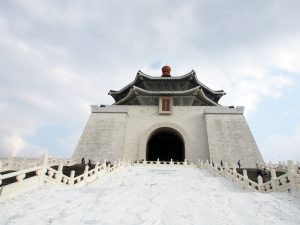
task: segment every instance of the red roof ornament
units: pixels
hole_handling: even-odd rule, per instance
[[[171,71],[171,67],[166,65],[162,67],[162,77],[171,77],[170,73]]]

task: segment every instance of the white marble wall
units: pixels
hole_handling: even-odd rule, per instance
[[[127,159],[146,159],[146,147],[148,139],[152,132],[161,127],[169,127],[176,130],[180,134],[184,140],[185,146],[185,155],[188,160],[196,162],[200,158],[204,160],[211,158],[217,160],[221,159],[226,160],[233,160],[238,159],[245,160],[253,166],[258,158],[260,163],[262,160],[254,140],[243,116],[243,108],[229,109],[227,107],[205,106],[193,106],[189,107],[183,106],[174,106],[171,115],[162,115],[158,113],[158,106],[123,106],[114,105],[104,107],[92,106],[92,114],[79,141],[78,145],[74,153],[73,158],[80,159],[83,157],[92,159],[100,162],[106,159],[112,161],[122,158]],[[243,137],[243,142],[237,142],[240,144],[234,144],[235,133]],[[235,121],[233,125],[226,125],[228,122]],[[237,157],[229,157],[230,154],[239,156]],[[245,148],[245,150],[236,151],[240,148]],[[243,121],[242,125],[237,121]],[[222,135],[222,129],[226,132]],[[232,144],[225,145],[227,142]],[[226,153],[221,152],[225,149]],[[220,126],[221,130],[217,131]],[[231,137],[228,132],[232,133]]]
[[[215,162],[219,164],[221,160],[229,162],[236,162],[240,159],[241,166],[247,168],[256,167],[256,162],[261,163],[263,162],[263,160],[245,118],[242,114],[206,114],[205,117],[207,130],[210,159]]]
[[[73,155],[73,158],[80,161],[83,156],[86,162],[90,159],[97,161],[101,163],[106,159],[113,160],[117,160],[123,158],[124,140],[126,129],[126,125],[127,113],[92,113],[83,132],[78,144]]]

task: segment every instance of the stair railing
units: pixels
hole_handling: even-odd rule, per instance
[[[292,160],[289,160],[287,166],[287,174],[284,174],[278,177],[276,175],[276,168],[267,167],[271,170],[271,180],[267,182],[263,183],[263,180],[261,176],[258,176],[258,183],[253,181],[248,178],[247,171],[246,169],[243,170],[243,174],[239,174],[236,170],[234,162],[231,166],[233,168],[228,168],[227,164],[228,163],[224,162],[225,168],[219,167],[215,164],[209,163],[208,161],[204,164],[199,163],[199,165],[202,165],[202,168],[205,168],[214,174],[230,178],[234,182],[238,183],[244,188],[255,191],[264,192],[271,192],[294,191],[300,191],[300,174],[298,174],[297,165],[294,165]]]

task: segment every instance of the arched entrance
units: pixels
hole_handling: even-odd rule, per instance
[[[159,158],[160,161],[170,161],[171,159],[174,161],[180,161],[180,162],[184,161],[185,155],[184,142],[182,136],[175,130],[171,128],[165,127],[157,129],[153,132],[152,133],[149,138],[147,143],[146,160],[149,161],[155,161]]]

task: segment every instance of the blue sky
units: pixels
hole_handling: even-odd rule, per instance
[[[173,76],[186,74],[194,68],[200,81],[215,90],[225,89],[227,95],[223,97],[220,103],[226,105],[245,105],[245,114],[258,145],[266,161],[291,159],[300,160],[300,131],[298,95],[300,91],[300,66],[299,62],[300,56],[300,2],[296,0],[276,1],[199,0],[183,1],[176,0],[126,1],[78,1],[11,0],[13,1],[0,1],[0,155],[39,155],[46,151],[51,155],[66,157],[71,156],[90,113],[90,104],[113,104],[113,99],[107,94],[110,89],[118,90],[133,80],[138,69],[154,76],[160,76],[160,67],[166,64],[171,65]]]

